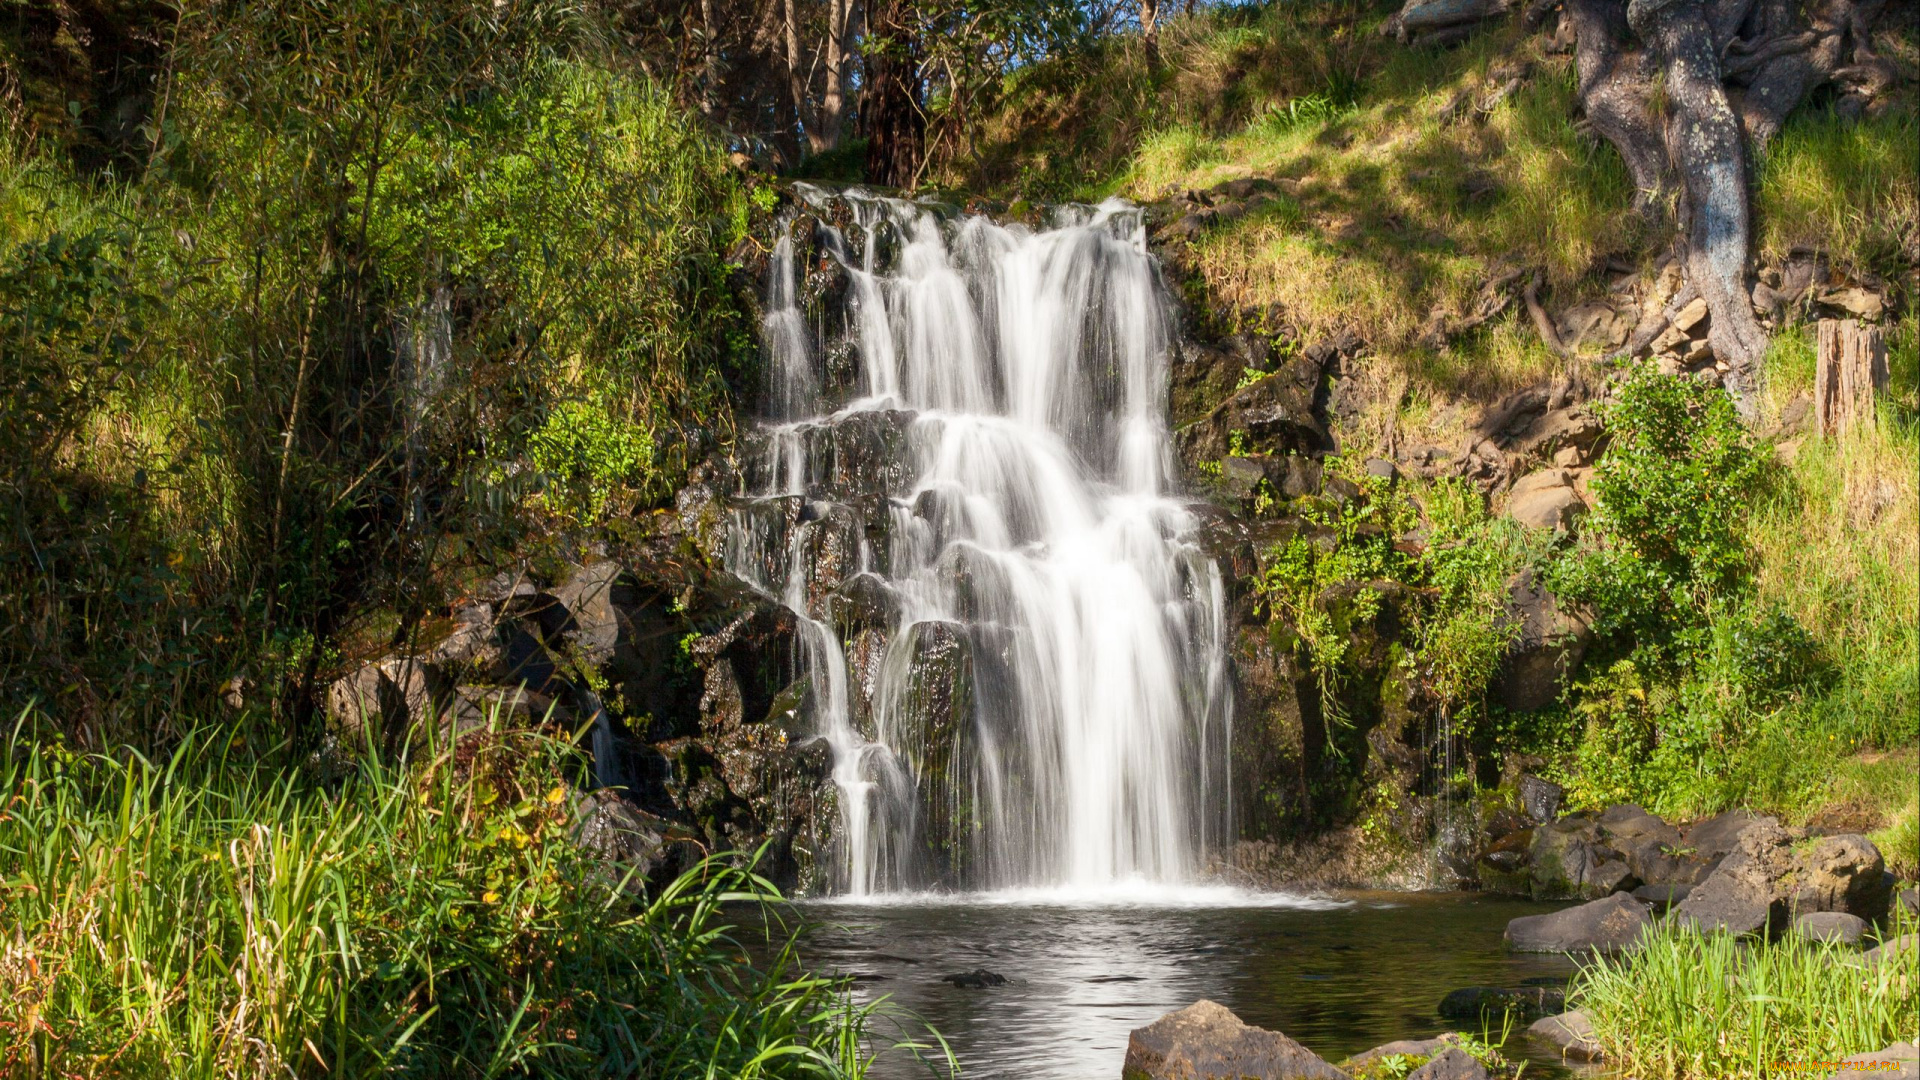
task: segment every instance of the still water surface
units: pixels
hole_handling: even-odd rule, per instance
[[[1392,1040],[1465,1029],[1479,1035],[1477,1022],[1441,1020],[1436,1011],[1442,997],[1458,987],[1535,985],[1567,979],[1573,964],[1563,957],[1509,953],[1500,938],[1508,919],[1549,909],[1546,905],[1469,894],[1347,893],[1310,899],[1216,889],[1135,891],[1117,894],[1018,892],[959,897],[807,902],[803,957],[810,966],[853,975],[867,1001],[882,995],[934,1026],[951,1044],[967,1077],[976,1080],[1086,1080],[1118,1077],[1130,1030],[1203,997],[1222,1002],[1251,1024],[1284,1032],[1331,1061]],[[1507,1054],[1528,1060],[1526,1080],[1575,1076],[1516,1030]],[[875,1076],[885,1080],[930,1074],[902,1052],[884,1055]],[[1005,985],[971,989],[943,982],[943,976],[984,968],[1009,979]]]

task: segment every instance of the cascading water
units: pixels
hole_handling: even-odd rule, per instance
[[[834,887],[852,895],[940,888],[1087,887],[1190,880],[1231,817],[1227,756],[1230,727],[1220,573],[1190,539],[1195,521],[1171,491],[1165,396],[1171,321],[1138,211],[1118,202],[1060,209],[1041,231],[895,199],[801,189],[809,206],[772,251],[763,324],[771,415],[754,440],[729,529],[728,568],[796,614],[798,658],[818,734],[831,745],[840,816]]]

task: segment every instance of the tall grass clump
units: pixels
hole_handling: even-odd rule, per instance
[[[1877,966],[1864,965],[1856,948],[1789,935],[1774,943],[1749,947],[1727,934],[1707,934],[1662,927],[1629,959],[1583,966],[1570,991],[1590,1020],[1611,1067],[1642,1080],[1676,1080],[1699,1077],[1751,1080],[1780,1075],[1784,1063],[1833,1062],[1912,1038],[1920,1015],[1920,964],[1913,949],[1895,952]],[[1914,930],[1909,917],[1890,928],[1888,938]]]
[[[844,984],[801,974],[768,883],[715,857],[650,897],[575,845],[576,798],[561,781],[567,751],[538,735],[498,732],[409,768],[364,761],[358,774],[331,789],[241,756],[233,734],[196,731],[163,760],[128,751],[90,756],[13,736],[0,766],[0,999],[0,1075],[31,1077],[394,1076],[859,1077],[865,1069],[867,1009],[852,1004]],[[727,904],[748,903],[749,925],[730,926]]]

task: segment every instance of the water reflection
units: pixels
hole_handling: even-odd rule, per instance
[[[1027,894],[1019,897],[915,898],[882,904],[810,903],[803,907],[812,924],[802,946],[809,965],[854,975],[865,1001],[882,996],[931,1022],[954,1047],[966,1076],[975,1080],[1075,1080],[1118,1076],[1130,1030],[1205,996],[1225,1004],[1250,1023],[1285,1032],[1331,1061],[1394,1039],[1422,1037],[1479,1025],[1440,1019],[1435,1008],[1445,993],[1464,986],[1518,986],[1565,979],[1573,970],[1565,958],[1506,953],[1500,935],[1508,919],[1544,909],[1530,903],[1473,896],[1422,894],[1353,894],[1318,899],[1172,889],[1150,905],[1122,902],[1119,895]],[[877,1078],[929,1075],[908,1054],[883,1054]],[[1550,1055],[1534,1052],[1526,1074],[1529,1080],[1569,1076]],[[1007,977],[1007,984],[979,988],[942,980],[981,969]],[[1516,1034],[1509,1055],[1533,1049]]]

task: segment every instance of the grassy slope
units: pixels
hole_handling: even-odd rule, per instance
[[[1305,340],[1352,326],[1371,342],[1372,407],[1342,435],[1363,451],[1394,436],[1449,445],[1497,397],[1561,372],[1519,310],[1439,349],[1420,342],[1431,316],[1463,314],[1483,281],[1506,268],[1543,267],[1548,305],[1559,309],[1607,288],[1609,259],[1645,274],[1668,238],[1631,211],[1629,184],[1614,152],[1575,121],[1572,62],[1511,21],[1446,52],[1408,50],[1371,32],[1387,7],[1302,4],[1177,20],[1163,32],[1164,69],[1150,76],[1134,42],[1116,42],[1102,55],[1027,71],[1011,82],[1001,110],[980,125],[975,156],[950,170],[945,182],[1031,198],[1123,196],[1146,201],[1248,175],[1284,179],[1285,194],[1261,210],[1214,230],[1172,256],[1217,312],[1280,310],[1280,324]],[[1756,185],[1757,246],[1763,259],[1813,247],[1856,275],[1885,277],[1909,307],[1891,334],[1894,383],[1880,426],[1834,444],[1796,442],[1780,449],[1787,480],[1762,498],[1750,530],[1759,604],[1783,606],[1811,631],[1839,673],[1830,688],[1763,722],[1738,767],[1710,795],[1676,794],[1669,812],[1704,812],[1733,799],[1853,828],[1905,822],[1897,857],[1906,876],[1915,876],[1912,727],[1920,602],[1920,497],[1913,464],[1920,455],[1920,347],[1903,250],[1920,241],[1920,118],[1908,107],[1856,124],[1811,107],[1793,117],[1762,163]],[[1769,360],[1769,412],[1811,389],[1810,328],[1782,330]],[[1920,51],[1911,35],[1885,38],[1881,50],[1912,70]],[[1519,88],[1487,109],[1496,92],[1525,68]]]

